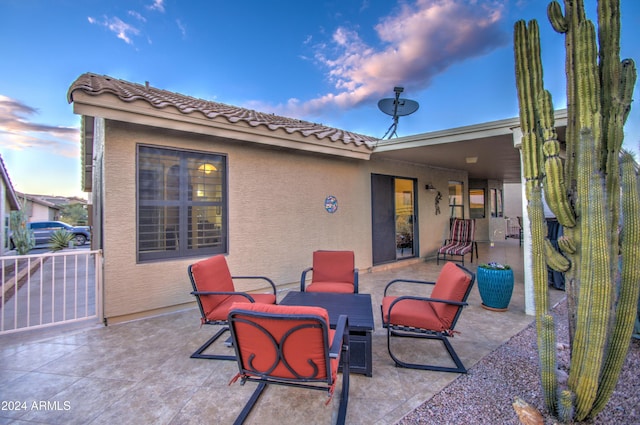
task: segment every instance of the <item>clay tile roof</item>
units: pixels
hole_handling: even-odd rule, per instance
[[[89,95],[96,96],[106,93],[110,93],[116,96],[123,102],[145,101],[154,107],[160,109],[172,106],[184,114],[199,112],[209,118],[223,117],[232,123],[243,121],[253,127],[263,125],[273,131],[281,129],[290,134],[298,133],[306,137],[314,136],[320,139],[327,138],[334,142],[341,141],[345,144],[353,143],[357,146],[364,145],[372,150],[378,139],[371,137],[301,120],[295,119],[195,98],[181,94],[155,88],[148,85],[141,85],[122,80],[90,73],[85,73],[72,83],[67,94],[69,103],[73,102],[73,93],[79,90]]]

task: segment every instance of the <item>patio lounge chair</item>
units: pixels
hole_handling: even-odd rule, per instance
[[[269,278],[261,276],[231,276],[225,257],[221,255],[217,255],[188,266],[188,272],[193,288],[191,294],[195,296],[201,315],[201,324],[218,325],[223,326],[219,331],[192,354],[191,358],[226,360],[235,360],[235,356],[212,354],[203,354],[205,350],[227,331],[229,330],[227,320],[229,309],[234,302],[276,304],[276,290],[274,282]],[[267,282],[272,286],[273,294],[250,294],[243,292],[236,292],[234,286],[233,279],[259,279]]]
[[[353,251],[315,251],[313,254],[313,266],[304,270],[301,275],[300,288],[300,292],[324,292],[347,293],[358,293],[358,270],[355,266],[355,259]],[[312,271],[312,278],[310,284],[305,287],[308,272]]]
[[[461,262],[464,266],[464,256],[470,252],[471,262],[473,264],[473,254],[475,249],[476,260],[478,257],[478,250],[477,243],[474,239],[475,235],[475,219],[462,219],[454,218],[450,228],[450,234],[449,238],[445,240],[441,248],[438,249],[437,256],[437,265],[441,259],[452,261]],[[452,257],[460,257],[460,259],[455,259]]]
[[[342,366],[342,385],[337,424],[344,424],[347,410],[349,387],[349,331],[347,315],[340,316],[335,330],[330,329],[328,313],[326,309],[319,307],[236,303],[231,308],[228,319],[239,369],[239,373],[231,380],[230,385],[240,377],[242,385],[247,381],[257,382],[258,386],[234,423],[242,425],[267,385],[272,384],[292,386],[327,391],[330,401],[337,381],[338,367]]]
[[[396,366],[417,369],[462,373],[466,373],[466,369],[448,340],[455,333],[454,329],[459,317],[469,295],[475,279],[475,274],[460,265],[447,262],[442,269],[436,282],[397,279],[390,282],[386,285],[381,308],[383,325],[387,330],[387,341],[388,351]],[[434,339],[442,342],[456,367],[439,366],[427,364],[409,363],[401,360],[393,353],[391,341],[392,337],[402,337]],[[405,291],[409,288],[415,287],[420,294],[424,293],[424,288],[416,285],[434,285],[429,297],[411,295],[407,296],[397,296],[387,295],[393,285],[403,282],[409,285],[404,285]]]

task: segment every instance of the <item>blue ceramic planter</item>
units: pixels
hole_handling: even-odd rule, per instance
[[[478,288],[482,301],[482,306],[491,310],[503,311],[507,310],[513,292],[514,282],[513,270],[509,269],[497,270],[478,267],[477,272],[477,278]]]

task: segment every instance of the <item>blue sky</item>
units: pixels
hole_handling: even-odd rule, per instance
[[[0,0],[0,151],[16,191],[37,194],[85,196],[80,189],[79,121],[65,97],[71,83],[83,72],[102,74],[205,99],[301,119],[382,138],[392,123],[392,118],[377,110],[377,101],[394,96],[393,87],[405,87],[401,97],[419,102],[418,112],[399,119],[398,137],[518,116],[512,44],[514,21],[536,19],[540,22],[545,85],[554,97],[554,107],[564,109],[564,36],[553,32],[546,18],[546,1],[534,0],[317,0],[245,1],[125,0]],[[640,65],[640,1],[622,0],[622,58],[632,58]],[[625,129],[625,147],[637,152],[640,141],[640,94],[637,83],[631,113]],[[585,0],[588,18],[596,20],[595,0]]]

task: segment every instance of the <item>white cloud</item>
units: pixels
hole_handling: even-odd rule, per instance
[[[11,98],[0,95],[0,146],[14,150],[34,149],[47,151],[59,155],[70,157],[79,157],[80,130],[76,128],[55,126],[31,122],[30,117],[36,114],[38,110]]]
[[[128,15],[129,15],[137,19],[142,22],[147,22],[147,19],[137,11],[130,10],[129,12],[128,10]]]
[[[187,34],[187,29],[185,23],[184,25],[180,19],[176,19],[176,23],[181,33],[183,39],[186,38]]]
[[[150,10],[154,10],[165,13],[164,0],[154,0],[152,5],[147,6],[145,7]]]
[[[133,45],[133,40],[132,42],[131,36],[136,36],[140,34],[140,30],[132,25],[128,24],[117,17],[103,17],[102,21],[98,21],[98,20],[92,17],[88,17],[88,21],[92,24],[100,25],[105,27],[115,34],[120,39],[124,41],[128,44]]]
[[[500,26],[503,15],[503,2],[491,0],[480,1],[448,0],[418,0],[413,4],[403,3],[395,13],[384,18],[374,27],[380,43],[376,46],[368,45],[353,28],[341,27],[334,30],[330,44],[316,44],[315,61],[327,69],[327,78],[337,91],[305,102],[293,100],[287,104],[275,106],[276,112],[291,116],[301,116],[312,115],[328,109],[353,107],[366,101],[376,100],[396,86],[401,86],[416,90],[427,88],[434,77],[454,64],[489,52],[508,43],[510,37]]]

